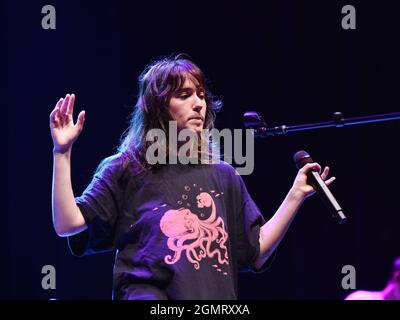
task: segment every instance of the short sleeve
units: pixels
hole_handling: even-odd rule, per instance
[[[115,155],[103,160],[99,166],[92,180],[81,196],[75,198],[76,203],[80,210],[86,222],[87,229],[80,233],[73,236],[68,237],[68,244],[73,254],[79,256],[105,251],[113,250],[115,246],[114,234],[116,222],[120,213],[122,202],[122,195],[120,178],[122,169],[121,156]]]
[[[244,183],[241,177],[237,176],[240,188],[239,189],[240,193],[239,197],[241,200],[240,210],[237,216],[237,254],[239,269],[238,271],[259,273],[265,271],[270,265],[274,259],[276,254],[276,251],[270,256],[260,269],[255,270],[254,264],[260,253],[259,237],[261,228],[266,222],[262,214],[257,206],[250,196]]]

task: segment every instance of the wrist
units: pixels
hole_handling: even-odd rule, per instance
[[[303,202],[306,198],[306,194],[300,190],[295,188],[291,188],[289,191],[288,195],[289,197],[290,198],[298,202]]]
[[[65,156],[65,155],[69,156],[71,152],[72,147],[63,148],[57,147],[53,147],[53,155],[56,156]]]

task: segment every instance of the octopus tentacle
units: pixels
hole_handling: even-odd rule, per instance
[[[169,264],[173,264],[180,259],[182,251],[182,250],[177,249],[179,250],[175,250],[174,256],[173,257],[170,255],[166,255],[164,260],[165,262],[165,263]]]
[[[189,262],[193,263],[195,268],[197,271],[200,267],[198,260],[197,261],[192,258],[190,254],[192,253],[193,254],[194,249],[192,248],[188,250],[186,250],[186,256]]]
[[[164,222],[162,230],[168,232],[165,234],[169,236],[167,243],[169,249],[174,250],[174,256],[166,255],[164,261],[170,265],[178,261],[181,257],[183,251],[185,251],[186,257],[189,262],[193,264],[197,271],[200,267],[199,261],[207,256],[211,258],[215,256],[220,264],[229,264],[228,260],[228,251],[225,245],[228,239],[228,235],[225,229],[224,220],[216,215],[216,206],[210,194],[203,192],[197,196],[198,208],[211,207],[211,214],[207,220],[201,220],[191,212],[182,208],[176,211],[170,211]],[[173,226],[174,220],[170,221],[176,214],[180,215],[182,211],[186,216],[179,216],[183,217],[182,224],[178,224],[176,230],[186,230],[186,232],[178,233],[173,234],[175,229],[168,229],[169,226]],[[214,242],[218,245],[217,248],[211,249]]]

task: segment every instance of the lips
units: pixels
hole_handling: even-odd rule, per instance
[[[192,116],[191,118],[190,116],[188,120],[195,120],[204,121],[204,120],[202,116]]]

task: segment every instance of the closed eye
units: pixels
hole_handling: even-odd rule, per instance
[[[190,88],[182,88],[175,93],[175,97],[184,100],[188,98],[194,94],[194,90]],[[205,92],[203,88],[202,87],[198,87],[196,91],[197,96],[201,99],[205,99]]]
[[[187,99],[192,94],[192,90],[188,89],[183,89],[178,91],[177,91],[175,95],[178,98],[183,99]]]

